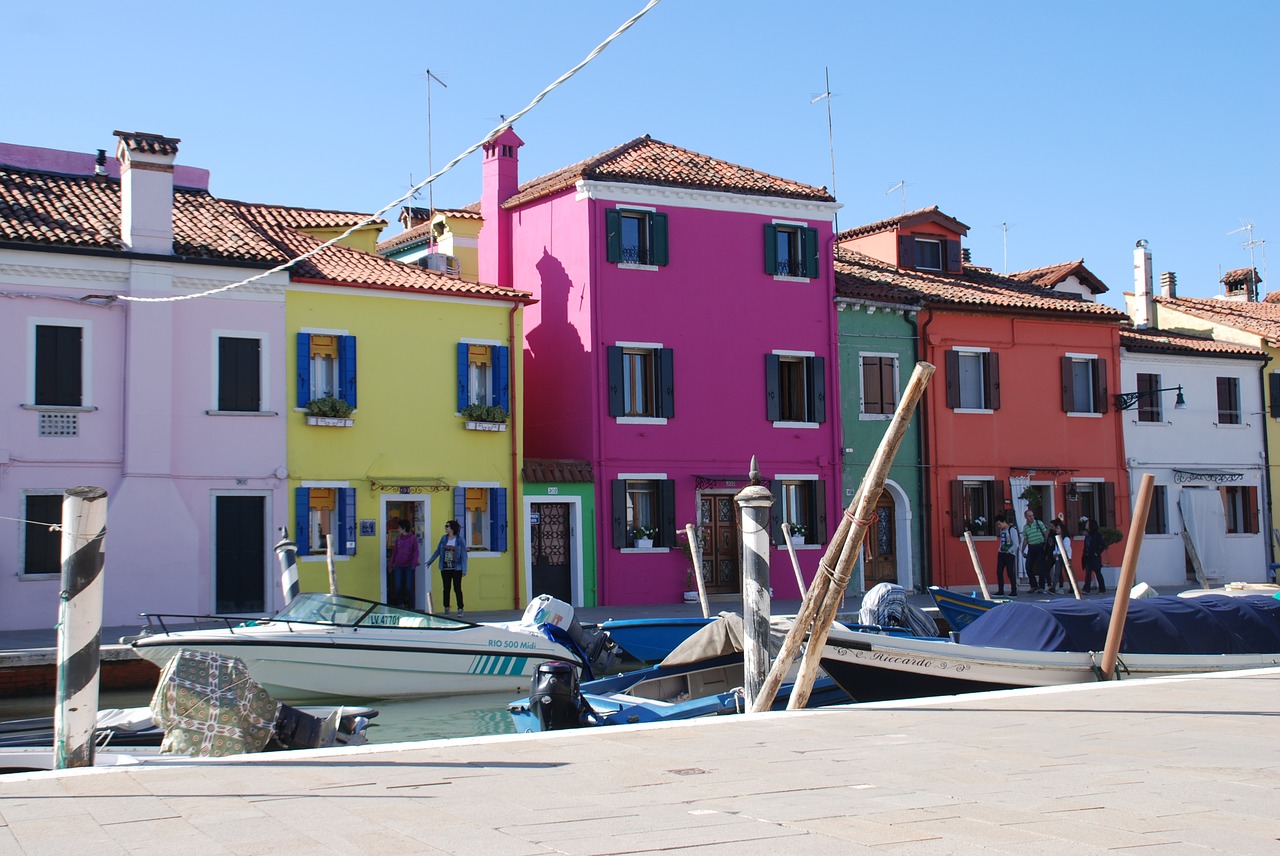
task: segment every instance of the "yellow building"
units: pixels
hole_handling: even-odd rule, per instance
[[[387,565],[400,520],[407,521],[420,542],[420,561],[426,563],[450,519],[459,521],[469,549],[468,573],[462,585],[468,610],[521,608],[527,596],[517,578],[520,544],[514,533],[521,463],[522,307],[530,300],[527,293],[485,285],[338,245],[294,266],[286,300],[286,396],[292,408],[287,429],[291,535],[296,542],[302,590],[329,590],[326,545],[331,550],[339,592],[377,600],[399,600]],[[419,566],[407,601],[419,608],[441,609],[441,584],[437,562],[429,578]],[[294,230],[275,235],[300,254],[320,242]],[[265,228],[284,218],[265,208],[257,214]]]
[[[459,209],[428,209],[412,207],[403,207],[400,219],[405,231],[377,245],[377,252],[400,261],[455,275],[466,281],[478,282],[478,237],[483,224],[478,204]]]

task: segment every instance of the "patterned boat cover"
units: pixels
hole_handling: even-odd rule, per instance
[[[248,669],[240,659],[210,652],[182,649],[163,668],[150,706],[154,723],[165,730],[161,753],[184,754],[196,757],[216,757],[261,751],[271,737],[281,705],[250,677]]]
[[[907,628],[914,635],[920,637],[937,637],[937,625],[927,614],[907,601],[905,589],[901,585],[883,582],[874,586],[863,596],[859,616],[860,624]]]

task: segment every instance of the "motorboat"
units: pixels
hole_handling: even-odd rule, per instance
[[[605,633],[580,627],[571,605],[545,595],[533,599],[519,621],[474,623],[345,595],[309,592],[298,595],[275,617],[249,620],[219,616],[145,615],[148,624],[141,635],[124,639],[140,656],[162,666],[181,649],[209,651],[243,659],[251,675],[276,699],[288,703],[428,697],[526,690],[537,664],[554,660],[573,662],[587,677],[610,666],[616,649]]]
[[[1004,601],[980,597],[976,594],[968,595],[931,585],[928,590],[939,612],[952,631],[961,631],[991,608]]]
[[[1010,602],[993,606],[958,634],[958,640],[897,637],[832,627],[820,659],[823,669],[856,701],[880,701],[1002,689],[1084,683],[1098,680],[1113,605],[1111,601],[1062,599],[1052,601]],[[1193,598],[1162,596],[1129,601],[1115,678],[1121,679],[1182,675],[1280,665],[1280,600],[1266,596],[1244,597],[1205,596]]]
[[[687,617],[655,617],[624,619],[608,619],[599,625],[623,652],[640,662],[655,663],[669,655],[682,643],[697,631],[713,622],[715,618]]]
[[[518,732],[537,732],[570,728],[670,721],[741,712],[745,709],[743,619],[734,613],[721,613],[698,629],[657,665],[579,683],[573,666],[567,663],[549,663],[539,666],[533,678],[531,696],[510,703],[507,708]],[[827,675],[818,675],[806,706],[814,707],[850,701],[848,696]],[[784,617],[771,622],[771,652],[775,653],[791,621]],[[786,708],[792,689],[794,676],[779,688],[772,708]]]

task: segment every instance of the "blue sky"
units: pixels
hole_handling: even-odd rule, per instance
[[[1227,235],[1250,220],[1255,239],[1276,241],[1263,291],[1280,287],[1280,161],[1277,157],[1280,3],[1102,2],[758,2],[754,0],[666,0],[519,123],[522,177],[528,179],[644,135],[814,185],[832,185],[826,103],[811,104],[830,68],[839,222],[842,229],[902,212],[902,196],[887,190],[905,179],[908,209],[932,205],[967,224],[974,263],[1005,270],[1020,270],[1079,258],[1112,289],[1104,302],[1122,308],[1121,292],[1132,290],[1132,248],[1139,237],[1149,240],[1156,271],[1177,271],[1181,296],[1217,295],[1221,271],[1250,265],[1245,233]],[[113,129],[152,131],[182,138],[179,162],[212,170],[212,192],[228,198],[355,211],[376,211],[428,175],[426,68],[445,81],[431,90],[433,162],[436,169],[480,138],[644,6],[644,0],[491,0],[455,3],[201,2],[133,7],[77,2],[16,5],[6,11],[6,91],[0,111],[0,141],[90,152],[114,145]],[[479,199],[480,164],[475,155],[436,183],[436,205],[461,205]],[[1265,248],[1258,246],[1253,261],[1262,271]]]

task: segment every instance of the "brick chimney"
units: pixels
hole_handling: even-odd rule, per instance
[[[1136,241],[1134,252],[1134,288],[1135,300],[1130,313],[1136,328],[1146,328],[1152,326],[1154,317],[1154,301],[1152,259],[1146,239]]]
[[[484,223],[478,237],[479,282],[507,287],[512,287],[512,218],[510,212],[502,210],[501,204],[516,194],[519,186],[518,167],[518,149],[525,143],[510,128],[484,145],[481,211]]]
[[[121,165],[121,238],[126,248],[136,252],[169,255],[173,254],[173,206],[174,164],[180,140],[142,132],[125,132],[116,130],[113,134],[119,138],[116,156]]]

